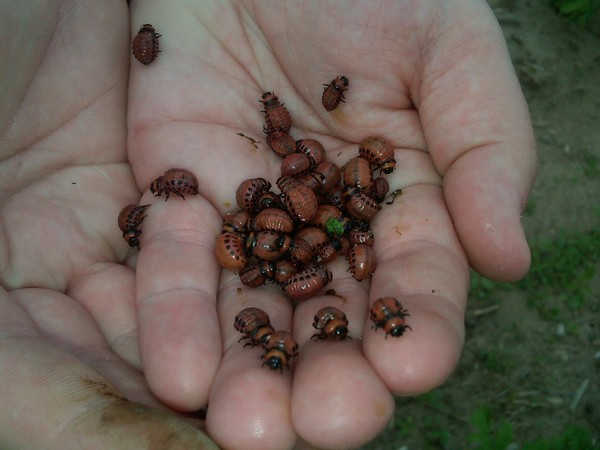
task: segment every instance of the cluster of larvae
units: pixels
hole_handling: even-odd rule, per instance
[[[234,327],[243,334],[239,341],[248,340],[244,346],[254,347],[260,345],[265,352],[261,357],[263,364],[274,370],[282,371],[284,366],[289,368],[289,361],[298,354],[298,345],[293,338],[290,332],[283,330],[275,331],[266,312],[256,307],[247,307],[235,316]],[[335,307],[327,306],[319,310],[315,316],[313,325],[319,332],[311,337],[314,339],[341,340],[348,338],[348,321],[344,313]]]
[[[382,137],[369,136],[359,144],[358,154],[341,167],[328,160],[324,146],[315,139],[295,140],[289,133],[292,123],[290,113],[272,92],[265,92],[260,100],[264,106],[265,122],[263,129],[268,147],[281,159],[281,176],[274,182],[280,193],[273,192],[271,183],[262,177],[242,181],[236,191],[238,210],[224,216],[221,235],[216,239],[215,256],[222,267],[238,273],[242,284],[256,288],[269,281],[280,286],[293,301],[304,301],[320,293],[332,280],[332,275],[325,265],[340,256],[348,259],[350,272],[358,282],[370,278],[376,267],[370,222],[380,209],[389,192],[389,184],[383,174],[390,174],[395,168],[394,149],[392,144]],[[258,308],[249,306],[235,316],[234,327],[243,334],[241,340],[247,340],[246,346],[261,346],[263,365],[281,372],[298,353],[298,346],[289,331],[273,329],[267,314]],[[410,326],[404,321],[409,315],[397,298],[386,296],[378,299],[372,304],[369,314],[374,329],[382,328],[386,336],[400,337]],[[150,189],[155,196],[165,195],[165,202],[173,194],[185,199],[185,195],[198,195],[198,180],[188,169],[172,168],[152,182]],[[313,326],[317,331],[313,339],[341,341],[349,338],[348,321],[342,310],[326,305],[315,314]],[[118,224],[128,245],[139,249],[142,224],[150,204],[130,204],[123,208],[118,217]],[[158,39],[162,36],[149,24],[143,24],[132,43],[132,51],[136,59],[146,66],[152,63],[160,52]],[[321,100],[324,110],[333,111],[345,100],[344,93],[349,87],[348,77],[340,76],[325,85]]]
[[[295,140],[288,134],[292,124],[289,112],[272,92],[262,95],[265,117],[264,131],[267,135],[267,142],[272,151],[281,158],[281,176],[274,182],[280,192],[273,192],[271,182],[262,177],[243,180],[236,190],[236,202],[239,209],[226,215],[215,248],[216,257],[222,267],[238,273],[243,285],[257,287],[269,281],[279,285],[292,300],[301,301],[313,297],[331,282],[332,275],[325,265],[339,256],[347,257],[352,275],[359,281],[369,278],[377,267],[373,249],[374,237],[369,224],[380,208],[389,191],[389,185],[383,174],[390,174],[395,168],[393,145],[384,138],[371,136],[363,140],[358,147],[358,154],[341,167],[328,160],[324,146],[318,140],[308,139]]]
[[[289,134],[292,123],[290,113],[273,92],[265,92],[260,100],[264,106],[265,122],[263,128],[268,146],[274,154],[281,158],[281,176],[274,182],[279,192],[273,190],[271,182],[261,177],[244,180],[239,185],[235,194],[238,210],[226,214],[215,247],[216,258],[222,267],[237,273],[243,285],[254,288],[269,282],[276,284],[295,302],[304,301],[320,293],[332,280],[332,272],[325,266],[339,256],[347,257],[352,276],[359,281],[370,278],[377,265],[373,248],[374,238],[370,223],[380,209],[389,192],[389,183],[383,175],[392,173],[396,165],[393,145],[382,137],[369,136],[358,145],[358,154],[341,167],[328,160],[324,146],[315,139],[295,139]],[[236,317],[234,325],[251,347],[261,345],[263,365],[281,371],[299,351],[290,331],[273,329],[266,312],[254,307],[243,309]],[[410,326],[404,323],[408,313],[394,297],[382,297],[373,303],[369,313],[375,329],[382,328],[387,336],[400,337]],[[327,305],[316,313],[313,325],[319,332],[312,338],[334,340],[348,339],[348,321],[342,310]],[[348,78],[341,76],[326,85],[322,98],[323,107],[330,112],[344,100],[343,92],[349,87]]]

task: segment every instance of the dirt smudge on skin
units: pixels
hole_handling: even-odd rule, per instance
[[[124,399],[112,401],[106,405],[100,415],[99,424],[101,428],[110,428],[113,434],[123,433],[123,441],[136,435],[136,439],[143,440],[149,449],[163,450],[170,449],[218,449],[216,445],[210,441],[204,433],[175,415],[165,411],[161,411],[142,404]]]

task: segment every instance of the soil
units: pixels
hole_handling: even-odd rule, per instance
[[[575,435],[584,441],[569,448],[600,448],[600,282],[599,239],[592,239],[590,253],[595,255],[585,277],[572,283],[586,283],[581,304],[574,308],[560,306],[568,292],[543,291],[549,304],[559,304],[559,313],[549,317],[529,303],[535,284],[522,283],[509,289],[480,280],[477,298],[471,295],[466,321],[467,333],[464,351],[456,371],[442,387],[417,398],[398,398],[396,413],[387,430],[364,449],[444,449],[567,448],[567,443],[556,440]],[[524,219],[525,228],[532,246],[557,241],[566,233],[570,236],[600,236],[600,13],[585,28],[557,14],[550,1],[489,0],[505,34],[511,56],[529,105],[538,145],[539,172]],[[574,258],[558,252],[555,263],[567,263]],[[540,446],[541,439],[556,441],[553,447]],[[534,260],[533,265],[543,265],[546,261]]]

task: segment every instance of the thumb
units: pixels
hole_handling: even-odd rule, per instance
[[[419,108],[429,149],[436,168],[444,177],[443,184],[445,200],[456,231],[472,267],[486,277],[501,281],[513,281],[522,277],[527,273],[530,263],[530,254],[520,218],[535,178],[536,168],[535,141],[527,106],[512,65],[500,27],[489,7],[483,2],[475,7],[471,2],[453,2],[453,6],[446,11],[451,17],[452,27],[441,27],[443,36],[437,36],[423,61],[422,80],[419,90]]]

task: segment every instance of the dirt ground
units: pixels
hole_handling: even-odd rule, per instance
[[[505,34],[513,61],[528,101],[537,138],[540,163],[538,177],[523,221],[533,250],[532,272],[524,281],[512,286],[499,285],[474,276],[466,321],[467,333],[465,348],[456,373],[441,387],[418,398],[398,398],[396,414],[385,433],[363,448],[368,449],[576,449],[600,448],[600,77],[600,13],[588,27],[581,27],[556,13],[548,1],[490,0]]]

